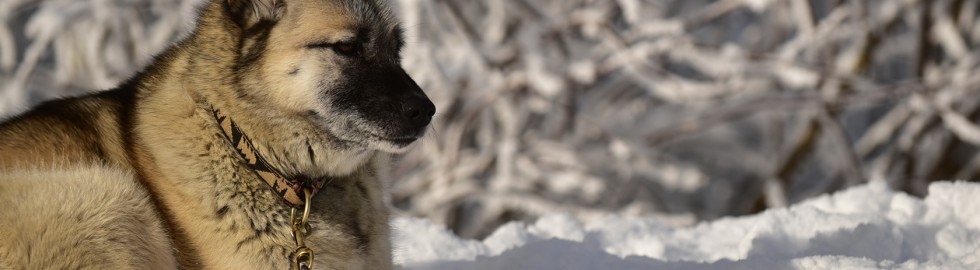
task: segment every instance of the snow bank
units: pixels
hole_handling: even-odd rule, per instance
[[[395,261],[405,269],[761,269],[980,269],[980,206],[974,198],[980,194],[980,184],[942,182],[932,184],[925,200],[890,190],[880,181],[830,195],[825,195],[785,209],[775,209],[753,216],[722,219],[688,228],[674,229],[652,219],[634,219],[612,216],[584,224],[564,215],[545,216],[533,224],[511,223],[503,226],[483,241],[459,239],[442,227],[421,219],[401,218],[395,220]]]

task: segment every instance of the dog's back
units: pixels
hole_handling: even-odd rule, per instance
[[[134,178],[126,157],[122,132],[124,91],[116,90],[89,96],[51,101],[0,124],[0,207],[0,242],[0,269],[174,269],[176,265],[169,238],[147,192]]]
[[[25,113],[0,123],[0,171],[14,169],[47,169],[80,164],[110,164],[124,167],[128,166],[123,133],[126,111],[125,104],[132,99],[126,97],[132,93],[124,90],[114,90],[83,97],[71,98],[47,102]]]

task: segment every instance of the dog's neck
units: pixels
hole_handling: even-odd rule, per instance
[[[327,177],[312,178],[300,175],[288,176],[271,165],[254,146],[250,138],[236,123],[230,116],[224,114],[219,110],[212,108],[211,111],[218,125],[228,141],[255,174],[269,185],[278,196],[288,205],[292,207],[298,207],[305,204],[306,196],[315,196],[325,183],[331,180]]]

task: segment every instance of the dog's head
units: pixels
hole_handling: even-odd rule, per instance
[[[226,13],[242,34],[236,70],[239,96],[250,96],[283,111],[302,116],[345,145],[399,153],[423,135],[435,111],[435,107],[420,88],[400,66],[400,51],[403,45],[402,30],[384,1],[379,0],[224,0]]]

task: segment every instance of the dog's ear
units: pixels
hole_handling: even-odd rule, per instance
[[[285,10],[285,5],[284,0],[225,0],[227,9],[232,20],[241,27],[246,28],[259,22],[264,21],[277,21]]]

